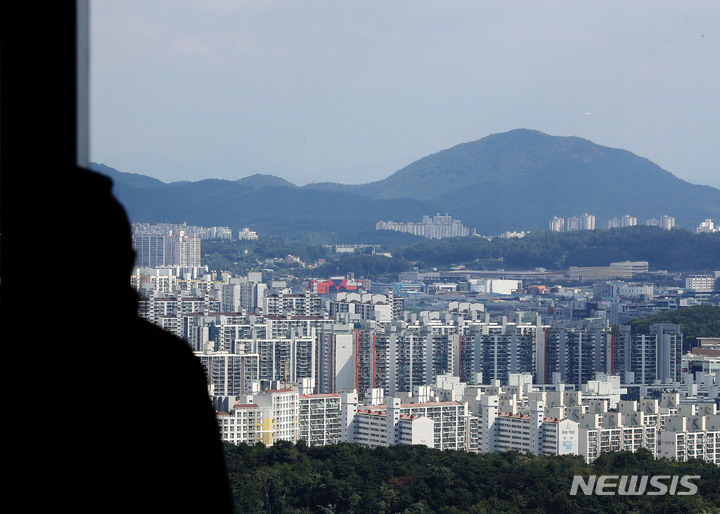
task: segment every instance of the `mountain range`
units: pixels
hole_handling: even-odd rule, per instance
[[[376,221],[419,222],[423,215],[448,214],[482,235],[495,235],[508,230],[545,230],[553,216],[568,217],[589,213],[597,217],[597,228],[607,227],[607,220],[628,214],[637,217],[639,225],[665,214],[674,217],[678,226],[693,229],[705,218],[720,218],[720,189],[686,182],[648,160],[625,150],[601,146],[582,138],[548,135],[534,130],[518,129],[455,146],[419,159],[382,180],[365,184],[313,183],[301,187],[275,176],[257,174],[234,181],[214,179],[167,183],[141,175],[120,172],[104,164],[93,163],[90,168],[113,178],[115,196],[123,203],[132,221],[182,223],[205,226],[250,227],[262,234],[290,236],[312,234],[338,242],[371,242],[378,237],[374,230]]]

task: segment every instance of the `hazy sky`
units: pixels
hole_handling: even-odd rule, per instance
[[[720,186],[720,4],[717,0],[592,1],[308,0],[91,0],[91,159],[123,171],[153,176],[166,182],[210,178],[238,179],[257,173],[273,174],[300,185],[316,181],[363,183],[384,178],[422,157],[459,144],[517,128],[530,128],[553,135],[578,136],[606,146],[627,149],[692,183]]]

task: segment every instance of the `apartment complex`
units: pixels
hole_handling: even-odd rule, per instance
[[[352,282],[346,279],[322,282],[330,288],[323,294],[297,291],[273,282],[263,283],[260,273],[238,278],[209,273],[203,268],[174,267],[135,270],[132,283],[141,294],[140,315],[186,339],[206,369],[209,395],[214,399],[224,441],[249,443],[305,440],[313,446],[345,441],[363,445],[422,444],[434,448],[482,452],[513,450],[549,455],[580,454],[590,463],[605,450],[647,448],[655,454],[716,459],[716,403],[720,389],[715,377],[720,367],[720,351],[707,339],[694,352],[683,354],[683,332],[678,325],[655,324],[645,333],[633,333],[627,325],[614,334],[602,302],[656,294],[647,284],[604,283],[592,288],[596,302],[580,301],[576,294],[555,297],[552,312],[488,309],[489,296],[481,302],[450,295],[440,310],[404,311],[405,298],[388,285],[384,294],[339,290]],[[624,262],[610,266],[631,273],[646,269],[646,262]],[[503,278],[469,278],[464,289],[469,292],[476,280],[514,281],[516,289],[520,281]],[[441,283],[441,276],[433,276],[427,283]]]
[[[629,215],[625,215],[620,218],[615,218],[608,220],[608,229],[617,228],[623,228],[637,225],[637,218]]]
[[[596,217],[591,214],[585,213],[580,216],[574,216],[567,218],[562,218],[555,216],[553,218],[549,223],[549,230],[559,232],[566,231],[589,230],[595,230],[596,226]]]
[[[379,221],[376,225],[376,230],[390,230],[402,232],[420,236],[431,239],[440,239],[450,237],[465,237],[470,235],[470,229],[464,226],[460,220],[454,220],[447,213],[444,216],[439,213],[432,217],[427,215],[423,216],[422,221],[417,223],[411,222],[402,223],[391,221]]]
[[[134,233],[132,237],[133,247],[136,253],[136,267],[159,267],[169,265],[175,265],[185,267],[196,267],[201,265],[201,238],[194,236],[190,236],[181,231],[177,234],[155,233]]]

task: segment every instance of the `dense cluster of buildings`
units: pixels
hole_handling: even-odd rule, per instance
[[[471,230],[463,226],[460,220],[453,220],[451,216],[438,214],[434,217],[424,216],[421,222],[406,222],[380,221],[376,223],[376,230],[392,230],[421,236],[433,239],[467,236],[471,234]],[[561,232],[585,230],[595,230],[597,224],[596,215],[584,213],[579,216],[573,216],[565,218],[555,216],[548,222],[548,230],[555,232]],[[607,229],[630,227],[638,225],[638,218],[630,215],[624,215],[620,217],[607,220]],[[673,216],[663,215],[658,218],[650,218],[645,221],[645,225],[661,227],[665,230],[672,230],[676,225],[676,220]],[[717,225],[709,217],[699,224],[696,229],[696,233],[712,233],[718,231]],[[524,231],[507,231],[498,235],[502,238],[522,238],[528,233]]]
[[[200,266],[201,256],[201,241],[208,239],[233,239],[233,231],[228,227],[204,227],[165,223],[156,224],[142,223],[132,223],[132,242],[136,255],[136,266],[154,268],[166,266],[195,267]],[[238,231],[237,238],[248,240],[258,239],[257,233],[247,228]]]
[[[557,232],[583,230],[595,230],[596,226],[596,217],[591,214],[585,213],[580,216],[574,216],[567,218],[562,218],[555,216],[549,223],[549,230]],[[607,229],[628,227],[637,225],[638,221],[635,216],[625,215],[620,218],[613,218],[608,220],[607,225]],[[675,227],[676,223],[675,218],[667,215],[663,215],[659,218],[651,218],[646,221],[646,226],[659,226],[666,230],[670,230]]]
[[[594,230],[596,227],[596,217],[591,214],[585,213],[581,216],[574,216],[566,219],[555,216],[553,218],[549,223],[549,229],[552,231],[559,231]]]
[[[466,385],[451,375],[438,375],[430,386],[415,386],[412,391],[390,396],[381,388],[373,388],[360,395],[354,390],[335,393],[313,393],[305,384],[285,386],[272,382],[268,388],[237,396],[216,397],[217,415],[223,439],[229,442],[270,445],[279,440],[295,441],[304,440],[309,446],[345,442],[370,447],[410,444],[424,445],[432,448],[483,453],[513,450],[540,455],[580,455],[590,464],[603,452],[646,449],[654,455],[682,460],[698,458],[720,465],[720,418],[716,402],[702,398],[686,399],[678,392],[663,392],[656,396],[644,396],[641,400],[620,399],[625,393],[618,376],[600,374],[579,389],[557,381],[536,386],[529,375],[513,374],[505,386],[495,379],[489,385]]]
[[[419,223],[409,222],[379,221],[376,225],[376,230],[390,230],[402,232],[420,236],[431,239],[440,239],[450,237],[464,237],[470,235],[470,229],[464,226],[460,220],[454,220],[447,214],[443,216],[438,213],[432,217],[425,215]]]
[[[447,274],[414,275],[391,285],[344,277],[312,280],[304,287],[264,278],[260,272],[238,277],[228,273],[211,273],[204,267],[136,268],[131,281],[140,296],[139,315],[185,339],[206,368],[209,393],[214,401],[224,441],[248,443],[303,440],[313,445],[349,442],[362,445],[421,444],[436,448],[488,452],[512,449],[540,454],[579,454],[590,462],[605,450],[647,448],[655,454],[685,459],[695,456],[720,463],[719,380],[720,340],[706,339],[690,351],[679,325],[655,324],[645,333],[634,333],[622,322],[640,312],[636,307],[658,301],[660,287],[603,279],[583,291],[548,291],[540,287],[523,288],[523,277]],[[430,308],[407,308],[418,295],[436,301]],[[645,267],[640,263],[623,263],[625,268]]]

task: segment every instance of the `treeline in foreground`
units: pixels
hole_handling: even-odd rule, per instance
[[[589,466],[580,456],[537,456],[515,452],[476,454],[460,451],[440,451],[421,446],[401,446],[369,448],[346,444],[316,447],[281,441],[272,446],[224,443],[236,512],[263,513],[351,512],[358,513],[518,513],[522,512],[585,513],[655,512],[674,513],[720,512],[720,467],[701,460],[678,462],[654,458],[649,451],[605,453]],[[667,486],[667,495],[607,495],[585,494],[580,487],[575,495],[570,494],[574,475],[582,475],[586,485],[590,475],[639,476],[666,476],[659,480]],[[672,476],[689,476],[701,476],[690,481],[697,486],[697,493],[690,495],[669,494],[690,491],[682,486],[671,488]],[[645,492],[658,492],[658,488],[647,485]],[[606,487],[604,491],[617,491],[618,487]]]

